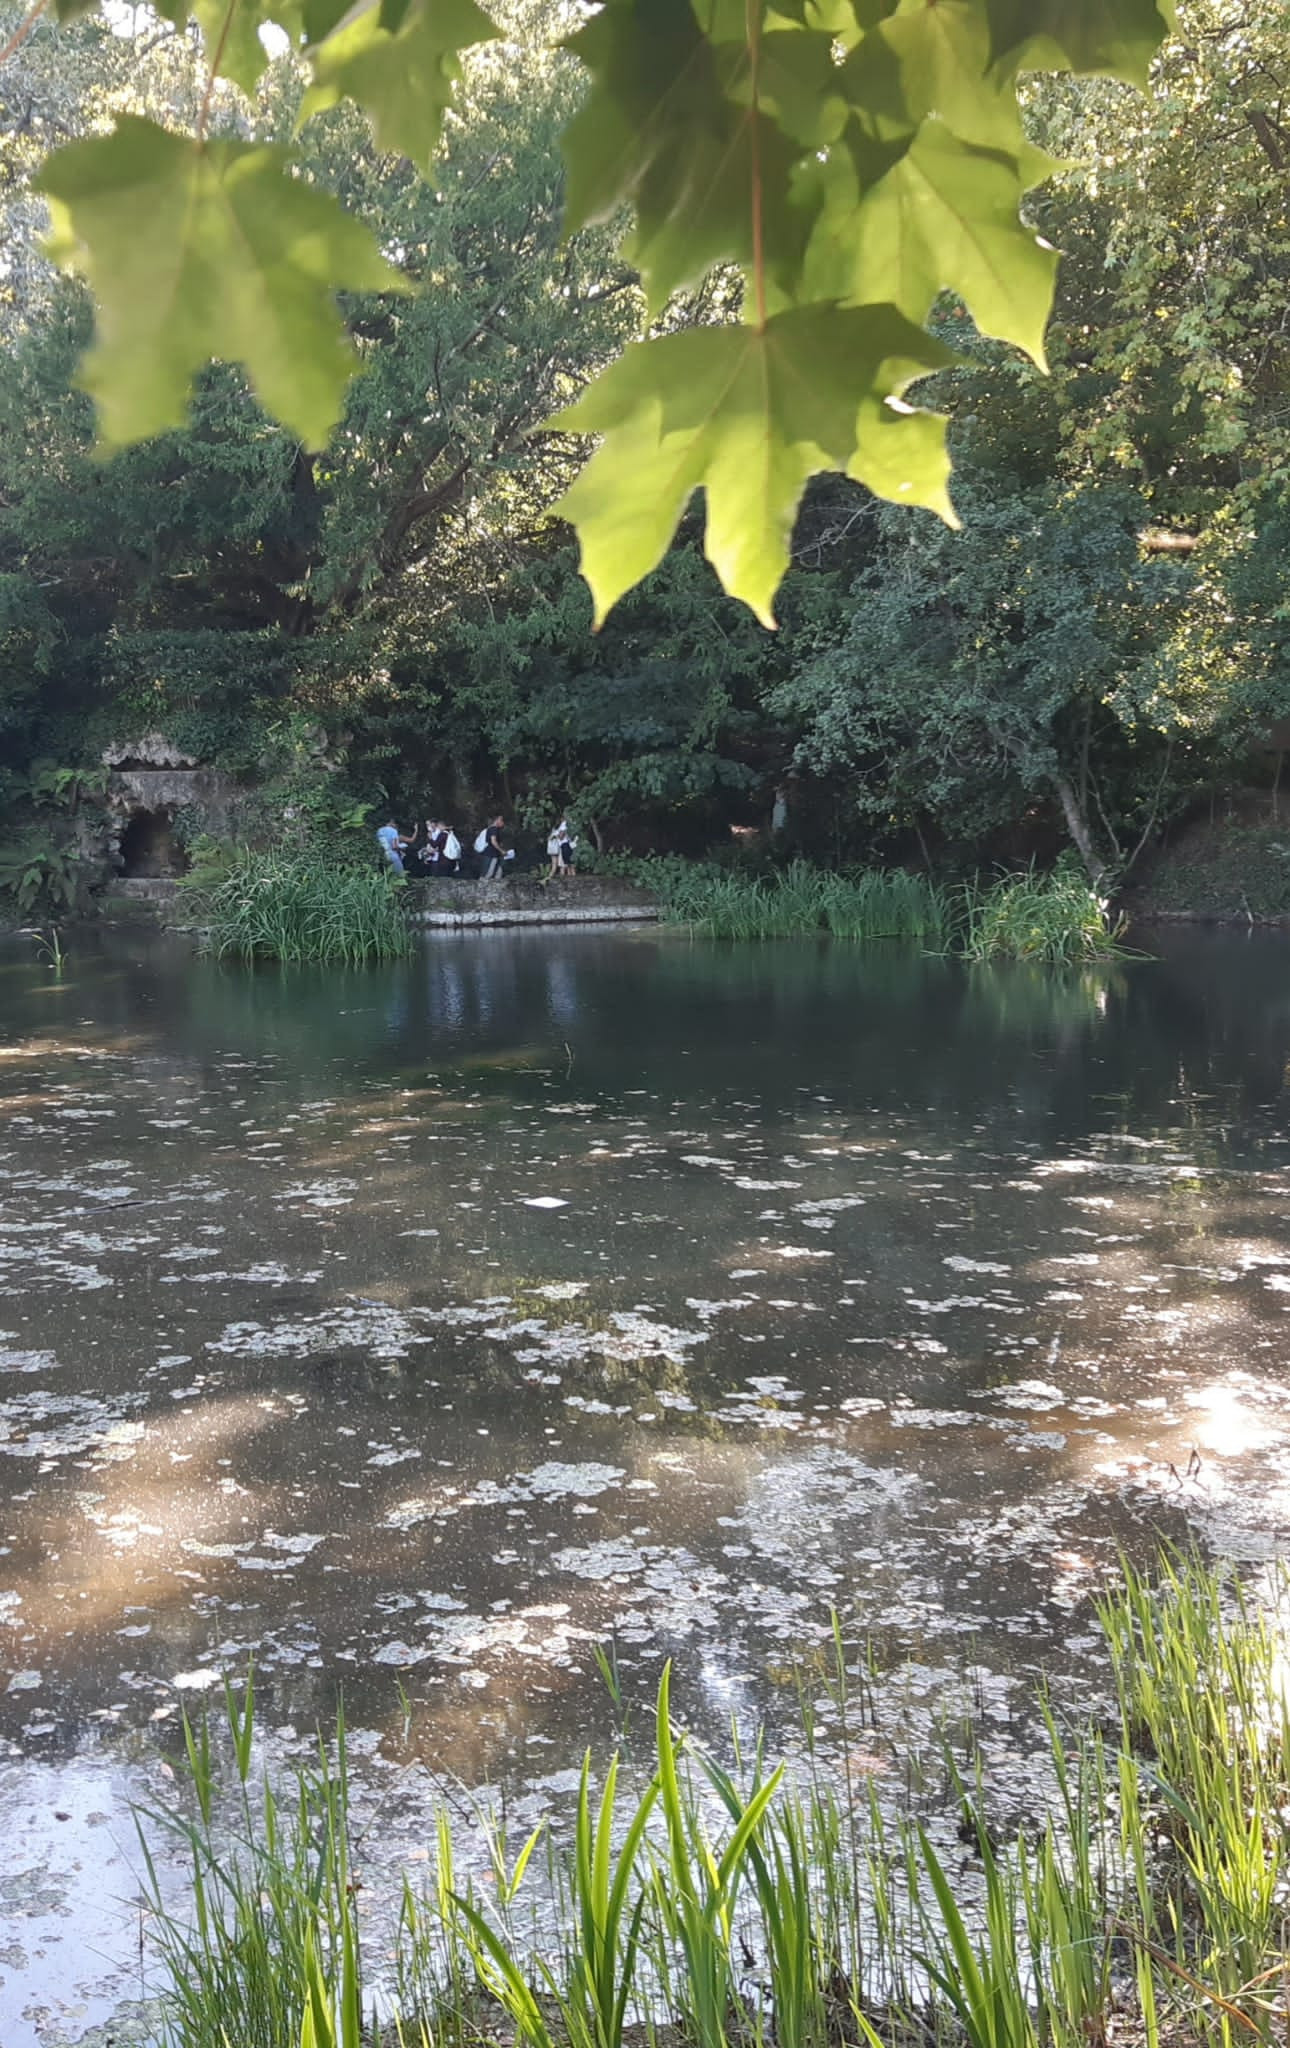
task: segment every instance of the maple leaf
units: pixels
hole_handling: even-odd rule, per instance
[[[369,5],[347,13],[316,40],[308,55],[314,79],[301,107],[301,122],[348,96],[364,107],[379,148],[405,155],[428,174],[440,137],[444,112],[450,101],[464,49],[495,37],[499,30],[473,0],[404,0],[401,6],[387,0],[372,0]],[[328,19],[316,11],[306,16],[312,31]]]
[[[746,601],[763,623],[773,626],[772,599],[787,567],[793,521],[806,481],[822,469],[843,469],[904,502],[929,506],[951,520],[942,422],[914,411],[895,413],[883,403],[919,376],[954,361],[953,354],[888,306],[817,305],[778,314],[762,327],[699,328],[634,345],[574,405],[547,424],[561,430],[604,435],[603,444],[556,509],[576,526],[598,625],[620,595],[658,564],[694,488],[705,487],[707,502],[706,552],[728,592]]]
[[[875,134],[911,132],[930,116],[939,117],[960,140],[985,148],[1016,152],[1023,146],[1024,135],[1013,82],[993,72],[990,32],[983,8],[974,0],[937,0],[937,4],[898,14],[874,26],[850,54],[842,71],[840,85]]]
[[[568,233],[633,203],[637,215],[628,253],[640,272],[649,310],[658,311],[674,292],[699,279],[719,260],[750,264],[757,252],[786,289],[801,260],[809,224],[793,201],[792,178],[801,153],[797,129],[812,148],[837,131],[846,109],[825,91],[832,66],[831,39],[821,32],[786,29],[763,38],[767,69],[756,109],[749,104],[751,59],[746,41],[724,33],[745,11],[716,0],[672,0],[613,0],[567,43],[592,73],[592,90],[561,138],[567,169],[565,226]],[[700,26],[699,14],[721,37],[713,42]],[[759,192],[759,224],[754,230],[753,187]]]
[[[785,135],[812,149],[831,140],[840,130],[847,111],[839,90],[841,72],[834,60],[834,37],[813,31],[775,30],[760,35],[756,73],[756,97],[759,110],[773,118]],[[753,97],[754,70],[748,43],[742,35],[731,39],[712,38],[716,73],[728,98],[737,106],[748,107]],[[744,186],[744,205],[748,205],[749,187]]]
[[[961,142],[943,122],[929,118],[866,189],[862,176],[867,144],[859,137],[853,154],[861,168],[846,166],[849,141],[834,154],[824,202],[805,261],[805,285],[819,294],[829,287],[851,302],[888,298],[911,320],[922,322],[942,290],[952,290],[963,300],[981,332],[1016,344],[1043,367],[1045,328],[1054,288],[1056,256],[1019,218],[1023,192],[1056,167],[1040,153],[1023,144],[1019,155]]]
[[[985,0],[993,58],[1014,68],[1044,68],[1115,76],[1146,88],[1150,61],[1174,18],[1171,0],[1084,0]]]
[[[190,0],[165,0],[157,10],[180,30],[185,28],[190,10],[199,25],[208,64],[216,74],[235,83],[247,94],[252,96],[269,59],[259,35],[260,27],[269,21],[295,35],[301,27],[297,8],[274,3],[268,11],[256,0]]]
[[[79,382],[97,400],[102,444],[108,450],[182,424],[194,375],[213,357],[242,362],[262,403],[310,448],[322,447],[336,422],[356,360],[333,300],[334,290],[401,291],[404,281],[383,259],[371,234],[329,195],[292,176],[284,151],[231,139],[201,144],[135,116],[122,116],[111,134],[74,142],[49,157],[37,185],[50,202],[52,226],[47,245],[55,261],[84,273],[94,290],[98,311],[95,342],[83,362]]]
[[[768,21],[777,18],[793,21],[799,25],[824,30],[848,47],[866,29],[895,10],[899,0],[773,0]]]

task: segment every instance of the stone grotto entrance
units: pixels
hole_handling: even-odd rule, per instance
[[[173,812],[168,809],[136,809],[127,819],[119,839],[120,874],[124,879],[174,877],[185,872],[189,864],[185,852],[175,836]]]

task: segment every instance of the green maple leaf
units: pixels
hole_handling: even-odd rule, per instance
[[[756,80],[758,107],[795,141],[813,148],[831,141],[840,131],[845,115],[845,105],[838,90],[840,74],[833,57],[834,37],[809,30],[776,30],[761,36]],[[741,39],[713,42],[717,73],[727,97],[739,107],[752,105],[753,69],[747,42]]]
[[[52,227],[47,247],[56,261],[87,276],[97,300],[97,336],[81,367],[80,383],[96,399],[103,445],[112,449],[182,424],[194,375],[213,357],[242,362],[262,403],[309,447],[322,447],[338,417],[355,359],[333,300],[333,290],[384,291],[404,289],[367,229],[327,194],[292,176],[282,150],[228,139],[202,145],[135,116],[123,116],[112,134],[74,142],[49,157],[37,185],[51,203]]]
[[[234,82],[247,94],[252,96],[269,59],[257,31],[269,19],[284,27],[283,10],[277,6],[268,14],[253,0],[192,0],[191,10],[200,27],[208,64],[221,76]],[[164,6],[159,10],[182,29],[189,11],[187,0],[170,0],[174,11]]]
[[[772,0],[773,15],[809,28],[823,29],[848,47],[866,30],[895,11],[899,0]]]
[[[797,149],[765,115],[749,112],[731,118],[726,135],[692,132],[687,149],[660,160],[640,184],[636,196],[636,225],[623,250],[640,272],[649,312],[658,313],[674,293],[700,281],[715,264],[732,261],[751,269],[758,250],[751,194],[755,172],[761,191],[761,256],[768,278],[787,295],[800,267],[810,227],[809,213],[794,204],[791,182],[800,157]]]
[[[922,322],[942,290],[953,290],[964,302],[981,332],[1016,344],[1044,366],[1044,333],[1053,293],[1057,257],[1020,220],[1019,207],[1024,191],[1054,169],[1047,158],[1023,145],[1021,154],[979,148],[959,140],[941,121],[926,120],[911,142],[866,190],[839,151],[829,195],[812,236],[804,271],[806,289],[831,288],[850,301],[889,298],[911,321]]]
[[[658,0],[651,16],[642,0],[608,0],[608,4],[564,45],[580,59],[591,77],[591,89],[581,110],[566,127],[561,144],[566,163],[566,226],[569,233],[594,221],[607,219],[634,198],[638,185],[657,162],[682,144],[696,123],[711,127],[718,94],[710,46],[687,0]]]
[[[985,0],[994,60],[1011,68],[1045,68],[1114,76],[1146,88],[1150,62],[1174,17],[1170,0],[1081,0]]]
[[[632,203],[637,215],[629,255],[639,269],[651,312],[719,261],[751,262],[754,252],[753,173],[761,192],[761,250],[769,270],[786,283],[800,262],[808,224],[793,201],[792,180],[801,149],[766,108],[747,105],[748,51],[743,40],[711,42],[689,0],[608,0],[608,5],[567,43],[590,71],[593,88],[561,139],[567,168],[565,225],[568,233]],[[767,88],[770,103],[821,138],[842,119],[819,96],[832,62],[828,37],[789,28],[765,39],[769,45],[798,45],[797,55],[772,46]],[[735,19],[728,0],[695,0],[703,21],[723,30]]]
[[[888,306],[819,305],[780,313],[760,329],[749,326],[697,329],[634,345],[573,406],[548,424],[564,431],[603,435],[602,445],[556,509],[578,529],[583,573],[592,591],[598,625],[621,594],[658,565],[693,490],[703,485],[707,501],[706,552],[727,590],[747,602],[764,624],[773,624],[772,600],[788,564],[792,525],[806,480],[820,469],[842,469],[903,502],[930,506],[951,520],[942,422],[912,411],[896,413],[883,403],[919,376],[955,360],[947,350]]]
[[[865,126],[877,135],[915,131],[930,115],[940,118],[960,140],[985,148],[1019,151],[1024,137],[1013,81],[993,73],[989,25],[979,0],[940,0],[899,14],[875,26],[850,54],[842,71],[842,87]]]
[[[301,122],[351,96],[367,112],[379,148],[403,154],[429,173],[459,69],[461,51],[498,35],[498,30],[473,0],[403,0],[403,5],[377,0],[331,25],[329,0],[317,1],[305,17],[311,33],[328,25],[309,52],[313,81],[301,107]]]

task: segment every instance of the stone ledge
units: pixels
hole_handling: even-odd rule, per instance
[[[646,922],[658,919],[658,902],[645,891],[628,884],[597,877],[580,877],[547,885],[525,876],[487,883],[471,880],[409,883],[407,909],[410,920],[421,928],[470,928],[496,926]]]
[[[165,904],[173,902],[178,893],[178,882],[168,877],[117,877],[110,882],[99,899],[103,905],[148,903]]]
[[[657,906],[557,905],[546,908],[464,908],[460,910],[431,910],[410,913],[410,920],[420,929],[465,929],[583,924],[635,924],[657,920]]]
[[[640,923],[655,921],[659,914],[656,899],[634,886],[596,877],[584,877],[547,886],[525,876],[487,884],[466,878],[441,882],[410,881],[404,902],[408,921],[420,929],[472,929],[498,927]],[[150,916],[168,925],[174,921],[180,895],[178,882],[166,877],[117,877],[97,899],[97,914],[106,917]]]

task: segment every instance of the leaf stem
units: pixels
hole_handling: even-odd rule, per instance
[[[760,145],[759,84],[761,48],[762,0],[745,0],[746,35],[749,48],[751,116],[750,140],[753,280],[758,330],[764,330],[767,320],[763,217],[763,189]]]
[[[6,62],[22,45],[48,6],[50,0],[34,0],[8,40],[0,51],[0,65]]]
[[[239,0],[230,0],[225,12],[218,40],[210,59],[206,82],[197,122],[197,138],[199,143],[205,142],[214,88]]]

